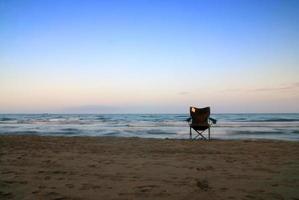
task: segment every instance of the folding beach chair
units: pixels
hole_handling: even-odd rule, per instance
[[[207,140],[207,138],[203,135],[203,131],[204,133],[208,128],[208,140],[210,140],[210,128],[212,124],[216,124],[217,120],[214,119],[210,117],[210,107],[201,108],[191,107],[190,108],[190,118],[187,119],[188,123],[189,121],[190,131],[190,139],[195,139],[199,138],[199,135],[201,138],[199,139],[202,139]],[[197,135],[193,138],[192,137],[192,129],[196,131],[197,133]]]

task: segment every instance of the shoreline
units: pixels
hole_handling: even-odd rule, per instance
[[[75,136],[54,136],[0,135],[0,199],[34,199],[38,198],[47,199],[186,199],[184,198],[195,199],[201,198],[206,199],[294,199],[299,198],[297,190],[299,186],[299,143],[295,141],[267,140],[223,140],[213,139],[209,141],[192,141],[184,139],[164,139],[131,137]]]
[[[17,133],[17,134],[10,133],[8,134],[0,134],[0,138],[3,137],[32,137],[57,138],[116,138],[123,139],[121,138],[128,139],[134,139],[155,140],[164,140],[185,141],[207,141],[205,142],[214,141],[243,141],[243,142],[250,141],[255,142],[253,141],[262,142],[288,142],[299,143],[298,139],[272,138],[259,138],[251,137],[253,138],[239,137],[231,137],[233,138],[226,137],[220,138],[211,136],[211,140],[194,139],[190,140],[187,135],[185,138],[175,138],[167,137],[163,138],[155,137],[130,136],[120,136],[110,135],[112,136],[106,135],[71,135],[63,134],[59,135],[41,134],[21,134]]]

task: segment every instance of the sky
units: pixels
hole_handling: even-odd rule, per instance
[[[106,0],[0,0],[0,113],[183,113],[187,113],[190,105],[200,107],[211,106],[212,113],[266,113],[299,112],[299,1],[276,0]]]

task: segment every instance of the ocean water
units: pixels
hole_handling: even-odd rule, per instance
[[[189,136],[189,127],[186,120],[189,116],[186,114],[0,114],[0,135],[36,135],[59,136],[109,136],[132,137],[157,138],[168,138],[187,139]],[[211,116],[217,120],[217,124],[211,130],[211,137],[215,139],[267,139],[290,140],[299,141],[299,114],[215,114]]]

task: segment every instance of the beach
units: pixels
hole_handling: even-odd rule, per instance
[[[273,140],[226,140],[197,141],[166,139],[156,139],[113,137],[59,137],[37,136],[0,136],[0,199],[136,199],[299,199],[299,143]]]

